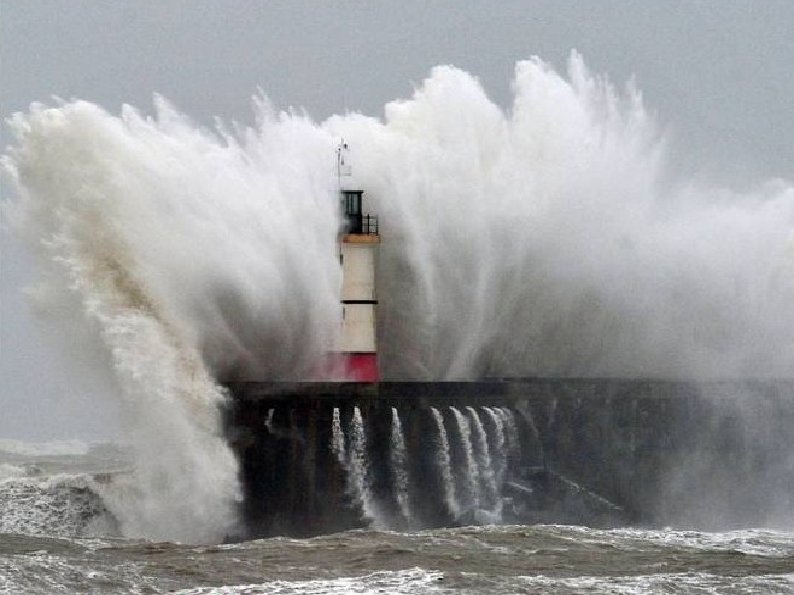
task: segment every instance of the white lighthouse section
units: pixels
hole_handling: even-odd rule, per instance
[[[342,301],[343,317],[340,352],[347,353],[376,354],[375,320],[375,307],[377,303],[375,293],[375,252],[379,243],[379,237],[374,235],[346,234],[343,239],[340,249],[343,274]]]
[[[340,189],[340,202],[343,219],[343,227],[339,236],[339,255],[342,272],[342,288],[340,297],[342,309],[341,330],[332,368],[334,376],[341,380],[360,382],[377,382],[379,378],[377,358],[375,309],[377,303],[375,285],[376,252],[380,243],[377,217],[363,212],[364,191],[356,187],[351,178],[352,171],[349,162],[348,146],[342,138],[337,150],[337,171]],[[348,179],[342,184],[342,176]]]

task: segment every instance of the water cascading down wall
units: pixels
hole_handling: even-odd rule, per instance
[[[710,527],[788,525],[794,508],[794,439],[790,430],[794,417],[794,382],[759,381],[694,383],[648,380],[578,379],[532,379],[501,382],[394,382],[378,384],[306,384],[242,383],[230,385],[233,396],[227,431],[240,457],[245,494],[244,515],[250,535],[306,535],[358,527],[404,530],[435,526],[502,523],[573,523],[603,526],[632,524]]]

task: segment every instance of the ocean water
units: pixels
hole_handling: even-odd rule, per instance
[[[675,593],[735,594],[794,593],[794,533],[765,529],[747,529],[720,533],[691,530],[623,528],[605,530],[576,526],[473,526],[404,532],[359,530],[304,539],[282,537],[205,545],[122,538],[112,510],[121,503],[114,483],[123,484],[130,458],[124,447],[110,444],[53,443],[29,444],[5,440],[0,443],[0,592],[35,594],[78,593],[291,594],[550,593],[567,594],[596,593],[628,594]]]

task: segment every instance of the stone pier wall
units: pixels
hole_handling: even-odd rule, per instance
[[[528,379],[507,381],[426,383],[324,384],[241,383],[228,385],[232,395],[227,417],[227,432],[240,457],[245,491],[244,515],[251,535],[310,535],[365,525],[360,509],[351,498],[346,473],[331,450],[333,410],[338,407],[344,428],[349,429],[355,406],[360,409],[366,430],[371,488],[389,528],[405,528],[396,510],[389,461],[392,406],[399,412],[407,448],[413,527],[447,525],[468,520],[452,518],[443,501],[437,462],[437,431],[429,408],[502,407],[514,412],[522,449],[511,463],[509,479],[531,488],[532,494],[517,522],[670,525],[722,529],[734,526],[794,526],[794,381],[759,381],[695,383],[652,380],[585,379]],[[602,500],[620,514],[605,517],[597,502]]]

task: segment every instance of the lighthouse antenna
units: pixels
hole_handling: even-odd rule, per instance
[[[341,176],[351,176],[351,170],[350,166],[345,164],[345,152],[349,150],[349,148],[343,137],[341,138],[337,150],[337,171],[338,185],[340,190],[342,189]]]

